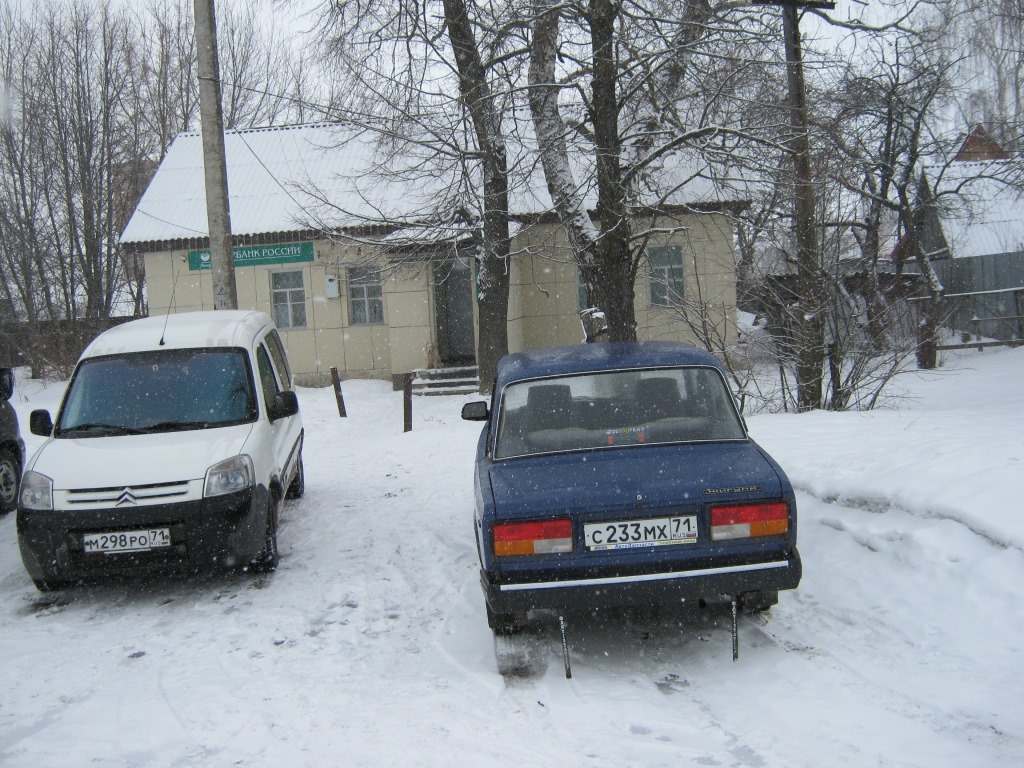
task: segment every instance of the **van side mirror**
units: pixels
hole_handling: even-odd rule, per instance
[[[299,410],[299,406],[297,397],[294,391],[282,391],[275,394],[268,410],[268,416],[271,421],[295,415]]]
[[[9,368],[0,368],[0,399],[5,400],[9,400],[14,391],[14,386],[15,382],[13,369]]]
[[[31,411],[29,423],[31,433],[38,436],[49,437],[53,430],[53,424],[51,416],[47,410],[43,409],[40,409]]]
[[[474,401],[464,404],[462,409],[461,416],[463,420],[472,421],[486,421],[489,414],[487,401]]]

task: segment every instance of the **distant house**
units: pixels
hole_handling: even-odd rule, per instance
[[[966,138],[951,163],[927,167],[924,171],[921,232],[922,244],[943,285],[946,296],[954,300],[954,312],[948,323],[956,331],[1003,340],[1021,338],[1024,309],[1024,177],[1019,159],[1012,157],[979,125]]]
[[[226,151],[239,306],[267,310],[279,325],[300,383],[325,383],[333,366],[345,377],[395,378],[423,367],[473,365],[476,355],[476,300],[474,262],[464,251],[470,233],[459,225],[416,218],[451,193],[452,180],[417,171],[422,158],[385,156],[363,137],[332,123],[226,132]],[[689,339],[688,325],[680,317],[682,302],[699,299],[711,312],[727,343],[735,339],[735,266],[730,203],[717,200],[708,185],[699,195],[690,184],[684,200],[679,193],[660,203],[647,245],[648,265],[637,281],[635,299],[640,338]],[[183,133],[176,138],[121,236],[121,243],[144,257],[148,311],[152,315],[213,308],[200,133]],[[510,351],[577,343],[583,337],[578,311],[583,308],[578,274],[563,232],[549,211],[543,180],[535,177],[515,188],[511,211],[515,222],[508,321]]]

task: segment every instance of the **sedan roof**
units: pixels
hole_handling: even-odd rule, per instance
[[[585,344],[527,351],[506,356],[499,363],[497,371],[497,384],[499,390],[507,384],[520,380],[607,370],[695,365],[712,366],[721,369],[719,361],[706,351],[684,343],[667,341],[638,341]]]

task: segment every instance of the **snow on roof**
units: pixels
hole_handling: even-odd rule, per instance
[[[383,150],[375,134],[339,124],[318,124],[226,131],[225,136],[232,234],[245,236],[305,230],[338,229],[388,223],[415,223],[437,217],[439,201],[445,201],[453,211],[465,196],[454,173],[437,168],[429,148],[402,144],[390,152]],[[121,236],[122,243],[144,243],[208,237],[201,133],[188,131],[176,137]],[[512,159],[511,211],[515,215],[541,214],[550,210],[550,200],[538,161],[524,152],[522,157]],[[671,158],[661,173],[672,192],[665,199],[672,204],[708,205],[723,202],[723,197],[706,178],[702,164],[690,169],[677,158]],[[596,205],[596,189],[589,189],[585,197],[588,206]]]
[[[219,347],[238,347],[250,348],[253,340],[260,331],[272,324],[269,316],[262,312],[247,310],[204,311],[148,317],[115,326],[99,335],[82,354],[83,358],[106,355],[172,349]]]
[[[934,166],[926,169],[926,175],[936,186],[939,214],[945,237],[954,259],[993,254],[1011,253],[1024,250],[1024,195],[1020,188],[1020,168],[1013,161],[994,161],[954,162],[946,166]]]
[[[335,125],[319,124],[271,128],[263,128],[224,132],[232,234],[249,235],[315,228],[318,222],[326,221],[340,227],[361,223],[394,209],[403,196],[412,192],[404,184],[377,188],[373,205],[361,196],[358,178],[369,169],[368,144],[350,131]],[[121,242],[132,243],[208,237],[201,133],[188,131],[176,137],[122,234]]]

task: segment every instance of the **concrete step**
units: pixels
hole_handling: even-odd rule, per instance
[[[459,367],[424,369],[417,369],[413,371],[414,376],[412,384],[413,395],[427,396],[472,394],[478,392],[479,388],[478,370],[476,366],[457,366]]]

